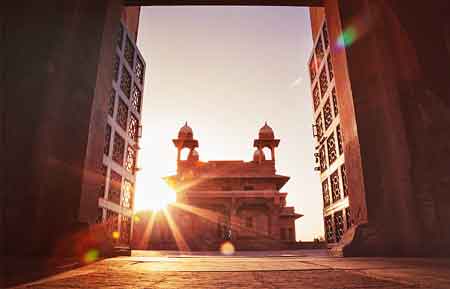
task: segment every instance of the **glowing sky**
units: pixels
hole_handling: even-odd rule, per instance
[[[199,151],[201,160],[241,159],[251,161],[253,150],[251,143],[266,120],[281,140],[277,153],[277,172],[292,178],[282,190],[288,192],[288,205],[294,205],[297,212],[306,215],[296,222],[297,239],[308,240],[323,234],[321,193],[318,173],[314,171],[313,140],[311,132],[312,108],[307,63],[312,45],[308,8],[292,7],[143,7],[141,13],[138,44],[147,64],[143,110],[143,135],[139,160],[139,165],[144,169],[138,173],[136,200],[136,210],[148,208],[174,197],[159,178],[176,172],[176,151],[171,141],[185,121],[189,122],[200,145]]]

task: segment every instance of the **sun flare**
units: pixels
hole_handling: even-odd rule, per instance
[[[150,210],[156,211],[161,210],[167,207],[170,203],[174,203],[176,200],[176,194],[174,190],[169,187],[167,183],[163,180],[159,178],[154,179],[151,178],[147,179],[141,179],[138,187],[137,187],[135,207],[135,211]]]

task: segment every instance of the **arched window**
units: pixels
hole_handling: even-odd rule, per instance
[[[266,147],[265,146],[262,150],[264,154],[266,160],[273,160],[273,156],[272,156],[270,148]]]
[[[190,150],[189,148],[183,148],[180,152],[180,160],[187,160],[188,158],[188,157]]]

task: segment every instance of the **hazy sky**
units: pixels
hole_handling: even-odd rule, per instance
[[[288,205],[294,205],[297,212],[306,215],[296,221],[297,239],[311,240],[316,236],[323,235],[322,206],[319,176],[314,170],[313,139],[311,131],[312,117],[312,104],[307,65],[312,46],[308,8],[290,7],[142,7],[138,39],[138,45],[147,63],[143,109],[143,135],[139,163],[143,169],[137,176],[136,210],[143,209],[173,197],[159,178],[176,172],[176,150],[171,141],[186,120],[193,129],[195,138],[199,140],[200,160],[251,160],[254,149],[252,145],[260,127],[267,121],[281,141],[277,151],[277,173],[290,176],[290,180],[282,191],[288,192]]]

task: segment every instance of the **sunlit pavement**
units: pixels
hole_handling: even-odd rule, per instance
[[[217,252],[182,253],[166,251],[134,251],[132,257],[120,257],[107,259],[73,270],[15,288],[208,288],[334,288],[428,288],[433,289],[450,288],[450,259],[404,258],[335,258],[327,256],[326,251],[312,250],[305,251],[236,252],[233,256],[223,256]]]

